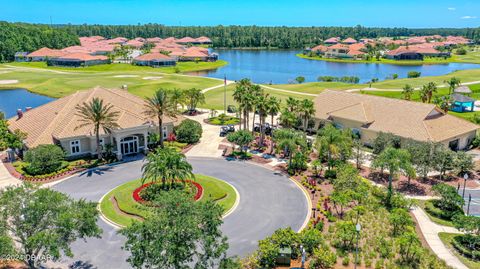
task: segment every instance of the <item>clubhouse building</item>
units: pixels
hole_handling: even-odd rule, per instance
[[[124,156],[147,152],[149,133],[158,133],[158,121],[153,118],[146,118],[143,113],[145,102],[142,98],[131,94],[125,90],[109,89],[96,87],[89,90],[77,92],[73,94],[56,100],[39,107],[23,112],[19,111],[18,116],[8,120],[10,131],[20,130],[28,134],[24,144],[28,148],[32,148],[42,144],[55,144],[61,146],[70,159],[96,155],[96,138],[92,127],[76,128],[81,124],[81,119],[77,114],[76,106],[90,101],[94,98],[100,98],[106,103],[113,106],[113,111],[119,112],[117,123],[120,127],[107,134],[101,130],[100,137],[102,146],[109,144],[113,146],[113,150],[121,160]],[[174,124],[181,121],[180,117],[176,119],[164,117],[162,134],[165,139],[173,132]]]
[[[427,104],[409,101],[341,91],[325,90],[315,98],[315,130],[328,122],[332,123],[339,128],[349,128],[360,137],[361,141],[367,145],[371,144],[380,132],[393,134],[403,139],[410,139],[418,141],[442,143],[453,150],[462,150],[467,148],[475,137],[479,126],[470,122],[445,113],[432,104]]]

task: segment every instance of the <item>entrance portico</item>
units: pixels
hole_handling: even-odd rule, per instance
[[[148,135],[150,126],[146,126],[140,126],[135,128],[115,130],[112,134],[113,139],[115,144],[115,151],[119,160],[120,160],[125,156],[132,155],[140,153],[148,153]]]

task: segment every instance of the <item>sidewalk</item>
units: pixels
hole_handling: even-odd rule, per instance
[[[461,232],[456,229],[452,227],[448,227],[439,225],[431,221],[424,211],[416,206],[412,211],[416,219],[420,229],[427,243],[435,254],[441,259],[445,261],[448,265],[454,268],[461,269],[468,269],[456,256],[451,253],[443,243],[437,234],[441,232],[451,233],[455,233],[460,234]]]
[[[11,175],[6,168],[3,163],[3,162],[0,161],[0,190],[8,186],[21,184],[22,181],[12,176]]]

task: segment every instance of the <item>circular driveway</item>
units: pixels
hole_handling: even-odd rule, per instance
[[[309,211],[307,200],[303,192],[287,177],[262,167],[244,162],[229,162],[223,159],[207,158],[188,158],[196,173],[216,177],[226,181],[235,187],[240,195],[240,200],[237,208],[225,218],[222,228],[223,233],[227,236],[230,246],[228,254],[242,257],[251,253],[256,249],[258,241],[273,233],[277,228],[291,227],[295,230],[299,230],[304,223]],[[121,249],[125,239],[118,234],[116,229],[100,219],[97,224],[104,230],[100,238],[91,238],[85,241],[79,240],[72,244],[73,258],[64,258],[59,262],[64,266],[68,264],[74,268],[131,268],[126,261],[129,254]],[[136,161],[106,168],[101,168],[86,172],[62,182],[51,188],[65,193],[76,199],[84,198],[88,200],[98,202],[102,196],[117,186],[140,177],[142,162]]]

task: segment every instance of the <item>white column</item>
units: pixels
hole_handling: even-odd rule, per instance
[[[121,146],[120,139],[119,137],[115,137],[117,148],[117,158],[118,160],[122,160],[123,156],[122,157]]]
[[[144,153],[147,154],[148,152],[148,132],[145,132],[144,135]]]

